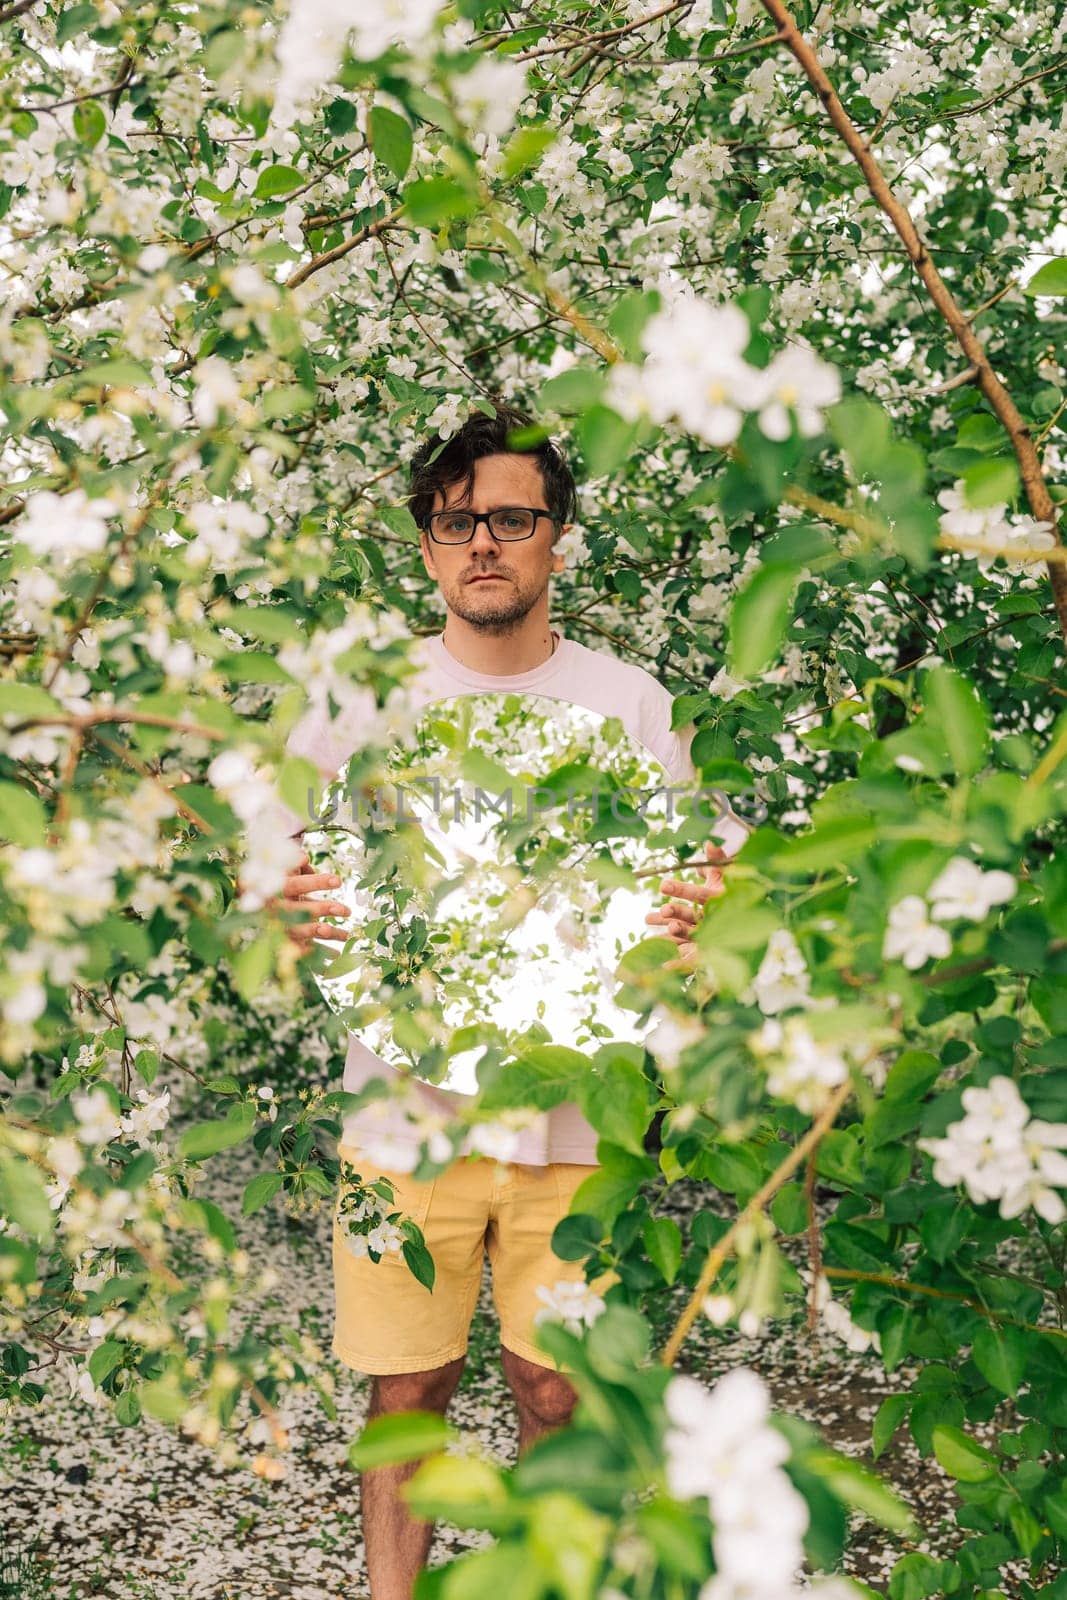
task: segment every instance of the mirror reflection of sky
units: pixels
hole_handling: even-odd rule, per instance
[[[318,982],[325,998],[366,1046],[386,1061],[456,1093],[477,1093],[477,1069],[491,1041],[509,1055],[525,1041],[594,1049],[608,1038],[640,1043],[651,1025],[646,1015],[617,1003],[616,966],[628,949],[659,931],[645,923],[646,912],[663,903],[659,879],[676,868],[679,846],[661,842],[685,821],[680,791],[661,764],[614,719],[551,697],[500,693],[461,696],[432,704],[363,789],[349,787],[347,763],[327,795],[336,829],[304,835],[314,864],[328,863],[343,881],[336,895],[352,908],[350,939]],[[645,833],[643,837],[620,833],[610,810],[613,790],[624,827]],[[585,799],[594,784],[600,792],[599,810]]]

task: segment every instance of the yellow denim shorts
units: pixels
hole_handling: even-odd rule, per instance
[[[332,1351],[343,1363],[366,1374],[383,1375],[433,1370],[464,1354],[481,1286],[485,1251],[489,1254],[493,1299],[499,1317],[501,1346],[532,1362],[564,1372],[571,1370],[535,1345],[535,1314],[545,1306],[537,1287],[585,1281],[581,1262],[563,1261],[551,1249],[550,1240],[557,1223],[568,1214],[576,1188],[598,1166],[578,1163],[503,1164],[486,1157],[459,1157],[435,1178],[420,1182],[410,1174],[381,1167],[344,1142],[338,1146],[338,1157],[351,1163],[365,1183],[386,1176],[394,1187],[393,1209],[414,1220],[422,1230],[436,1270],[432,1292],[417,1280],[399,1251],[386,1251],[377,1262],[351,1252],[339,1219],[340,1186],[333,1213],[332,1257],[335,1293],[335,1324]],[[591,1282],[599,1294],[618,1278],[610,1268]]]

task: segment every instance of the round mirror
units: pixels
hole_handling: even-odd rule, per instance
[[[644,915],[664,903],[660,878],[702,861],[704,840],[719,837],[730,850],[739,842],[733,817],[724,820],[724,796],[674,781],[653,755],[626,733],[620,720],[552,697],[486,692],[449,698],[424,708],[414,728],[373,772],[357,753],[327,788],[317,825],[303,835],[313,866],[342,878],[336,895],[352,908],[347,943],[316,979],[328,1004],[380,1059],[454,1093],[475,1094],[482,1064],[508,1058],[530,1043],[595,1047],[608,1038],[640,1042],[649,1028],[649,1001],[616,969],[633,946],[661,932]]]

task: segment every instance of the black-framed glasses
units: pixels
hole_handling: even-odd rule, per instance
[[[485,522],[494,537],[504,542],[523,540],[533,536],[539,518],[546,517],[554,524],[556,519],[544,508],[515,507],[497,507],[487,513],[477,514],[459,510],[438,512],[428,516],[423,525],[433,542],[445,544],[463,544],[471,541],[480,522]]]

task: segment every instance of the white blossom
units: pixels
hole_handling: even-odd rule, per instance
[[[998,1199],[1002,1216],[1011,1218],[1030,1205],[1052,1225],[1064,1220],[1067,1210],[1059,1190],[1067,1187],[1067,1156],[1060,1153],[1067,1148],[1067,1124],[1055,1124],[1032,1118],[1014,1080],[1002,1074],[994,1076],[985,1087],[969,1086],[961,1095],[965,1116],[950,1125],[941,1138],[919,1139],[918,1146],[934,1158],[933,1180],[947,1188],[962,1182],[976,1205]]]
[[[841,395],[840,377],[836,369],[818,357],[807,346],[793,345],[777,353],[761,375],[763,399],[759,409],[758,421],[762,432],[771,440],[784,440],[789,436],[791,425],[790,414],[795,413],[799,432],[807,437],[818,433],[822,426],[821,409],[837,402]]]
[[[772,1015],[793,1007],[807,1005],[810,999],[810,975],[800,948],[791,932],[786,929],[777,929],[770,936],[765,954],[751,986],[744,996],[745,1003],[755,1002],[764,1014]]]
[[[121,1127],[139,1147],[146,1148],[152,1143],[151,1135],[162,1131],[167,1125],[169,1118],[170,1091],[166,1088],[154,1097],[148,1089],[140,1088],[135,1092],[138,1103],[121,1118]]]
[[[79,488],[62,495],[47,490],[34,493],[27,498],[22,518],[15,524],[14,531],[18,540],[37,555],[54,557],[58,565],[64,566],[80,557],[98,552],[104,548],[108,537],[108,522],[118,509],[113,502],[105,498],[90,499],[84,490]]]
[[[994,905],[1010,900],[1015,892],[1016,879],[1004,870],[984,871],[968,857],[953,857],[926,892],[931,904],[931,917],[939,922],[963,918],[982,922]]]
[[[803,1537],[808,1521],[808,1506],[781,1467],[790,1453],[785,1437],[770,1425],[770,1400],[764,1381],[748,1368],[736,1368],[721,1378],[711,1393],[698,1380],[682,1373],[671,1377],[663,1398],[669,1425],[664,1435],[667,1483],[671,1494],[682,1500],[706,1496],[714,1528],[713,1546],[717,1570],[714,1593],[723,1597],[747,1594],[754,1600],[777,1600],[791,1588],[803,1558]]]
[[[527,70],[521,62],[483,52],[477,58],[474,66],[452,78],[452,90],[460,116],[465,125],[485,135],[500,138],[510,127],[527,91]]]
[[[767,1091],[774,1097],[792,1104],[805,1113],[815,1114],[828,1102],[829,1092],[848,1078],[848,1066],[836,1046],[815,1040],[804,1017],[792,1016],[783,1023],[774,1018],[768,1018],[757,1033],[749,1037],[750,1047],[757,1056],[767,1058]]]
[[[566,1329],[576,1335],[596,1320],[606,1308],[606,1302],[585,1282],[560,1279],[551,1287],[539,1284],[535,1294],[544,1303],[534,1316],[535,1326],[547,1321],[561,1321]]]
[[[107,1144],[117,1137],[121,1128],[121,1120],[105,1090],[98,1086],[88,1091],[75,1091],[71,1096],[71,1106],[76,1120],[77,1136],[85,1146],[95,1149]]]
[[[513,1159],[519,1145],[520,1135],[519,1130],[499,1121],[488,1121],[474,1124],[468,1131],[465,1144],[468,1150],[505,1163]]]
[[[690,1045],[697,1042],[705,1036],[706,1028],[697,1016],[681,1016],[658,1003],[651,1013],[656,1025],[645,1035],[644,1043],[662,1067],[668,1070],[676,1069],[683,1051]]]
[[[908,895],[891,907],[882,949],[883,958],[887,960],[901,959],[905,967],[915,971],[931,958],[939,959],[949,956],[952,947],[951,939],[946,930],[935,925],[930,921],[927,903],[920,895]]]

